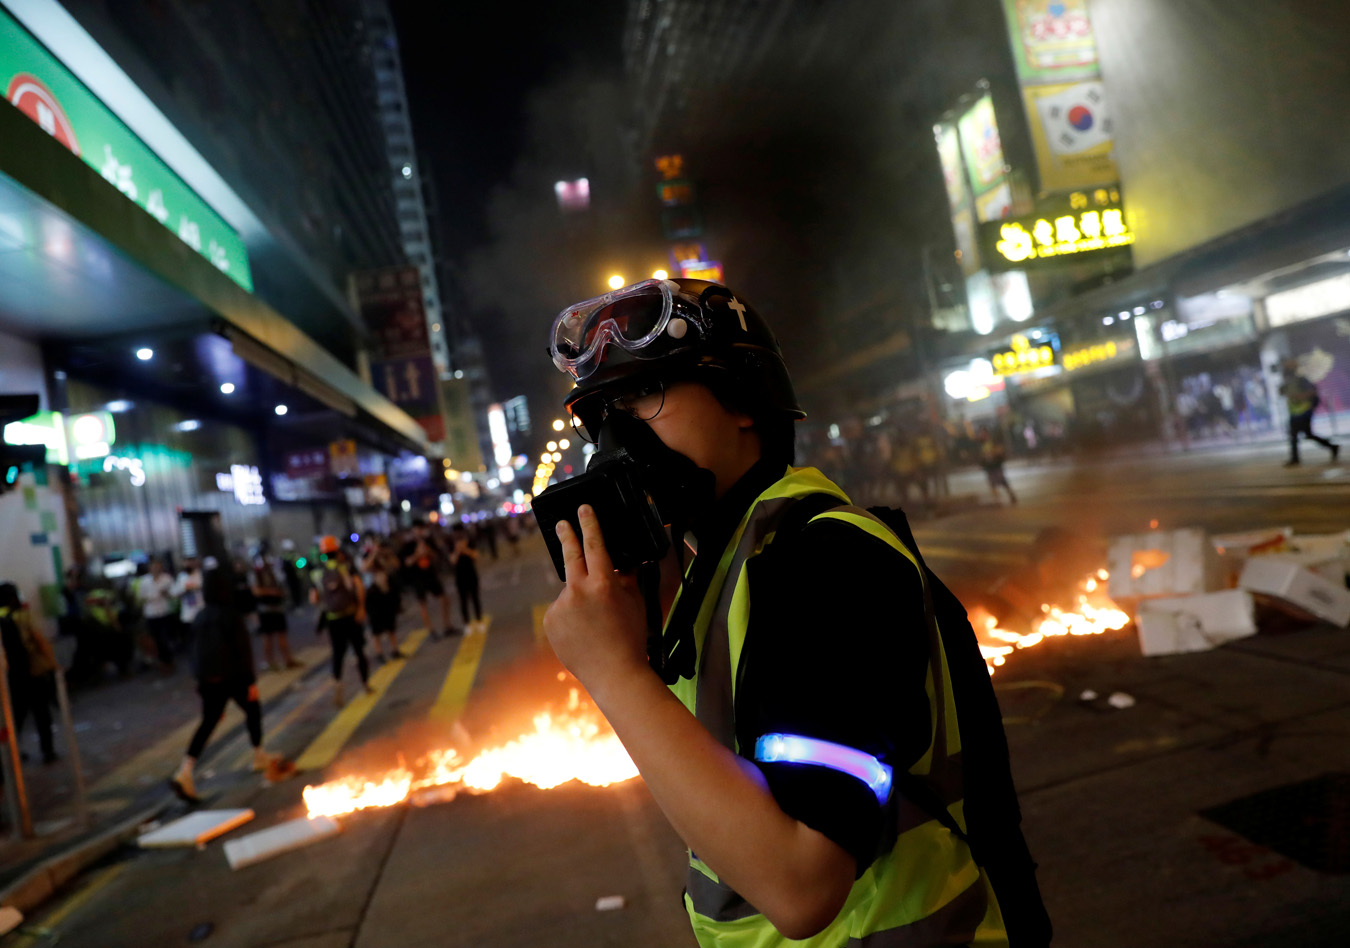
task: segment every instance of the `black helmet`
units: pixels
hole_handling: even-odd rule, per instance
[[[780,413],[797,420],[806,416],[799,406],[780,349],[771,330],[758,313],[722,284],[692,279],[652,279],[566,308],[554,321],[549,350],[556,366],[573,377],[577,385],[564,404],[569,408],[586,394],[647,377],[667,378],[681,375],[729,392],[752,413]]]

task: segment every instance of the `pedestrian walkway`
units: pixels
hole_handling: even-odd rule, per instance
[[[37,836],[24,840],[15,833],[0,839],[0,889],[49,852],[65,847],[96,827],[113,823],[165,797],[165,781],[180,760],[200,717],[200,702],[188,660],[182,659],[170,675],[148,669],[125,679],[109,679],[76,691],[71,696],[73,729],[84,774],[86,812],[81,814],[69,743],[58,724],[57,749],[63,760],[51,765],[26,764],[23,777]],[[259,672],[259,695],[265,709],[317,669],[327,666],[328,644],[292,631],[292,642],[299,668]],[[223,746],[228,736],[242,729],[243,713],[231,704],[217,730],[215,744]],[[313,629],[313,608],[306,606],[292,614],[293,629]],[[35,736],[30,727],[21,738],[31,760],[38,760]],[[207,761],[216,751],[208,746]],[[267,731],[274,722],[265,721]]]

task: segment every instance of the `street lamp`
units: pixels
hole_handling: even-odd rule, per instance
[[[613,289],[617,290],[625,286],[625,280],[623,276],[616,274],[610,277],[607,284]]]
[[[570,447],[570,443],[568,439],[563,439],[558,442],[559,449],[566,450]]]
[[[669,276],[667,271],[663,269],[657,269],[652,274],[653,278],[659,280],[666,280]]]
[[[563,420],[559,419],[555,419],[552,423],[553,430],[557,431],[561,431],[565,429],[565,424]]]

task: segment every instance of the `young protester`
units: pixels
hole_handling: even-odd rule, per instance
[[[857,508],[815,468],[794,468],[794,420],[803,417],[774,336],[756,312],[723,285],[686,279],[647,281],[564,310],[553,324],[552,359],[576,383],[564,404],[580,433],[599,444],[588,475],[614,463],[643,481],[677,549],[686,541],[698,550],[686,573],[676,567],[674,603],[656,599],[651,571],[617,572],[591,507],[579,506],[580,537],[564,519],[556,523],[568,582],[545,616],[545,631],[558,656],[592,695],[633,758],[654,798],[691,849],[684,902],[701,945],[772,947],[808,937],[811,945],[1045,945],[1051,935],[1022,835],[997,705],[964,611],[921,560],[907,526]]]
[[[184,758],[169,784],[179,797],[190,804],[199,802],[195,782],[195,768],[228,703],[232,701],[244,712],[249,739],[254,750],[253,769],[259,771],[269,770],[278,759],[263,750],[262,715],[250,639],[243,615],[234,602],[235,575],[232,566],[223,565],[208,569],[202,576],[199,589],[203,599],[190,627],[192,661],[202,708],[201,722],[193,735]]]

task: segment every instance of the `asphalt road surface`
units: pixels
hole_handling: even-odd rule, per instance
[[[1297,629],[1199,655],[1142,660],[1131,633],[1054,642],[1013,656],[997,675],[1031,842],[1062,945],[1341,945],[1350,919],[1350,869],[1319,870],[1199,816],[1201,810],[1257,791],[1350,767],[1350,643],[1344,630]],[[422,807],[403,805],[344,817],[340,836],[238,871],[229,869],[219,839],[200,850],[123,850],[85,874],[0,946],[57,944],[79,948],[205,944],[225,948],[381,948],[385,946],[691,946],[680,896],[684,851],[638,779],[603,789],[570,784],[546,791],[510,780],[492,792]],[[268,711],[267,746],[314,767],[294,779],[268,787],[246,770],[242,738],[216,757],[200,784],[212,807],[252,806],[257,819],[225,840],[299,816],[303,786],[341,774],[380,772],[433,746],[504,740],[525,729],[532,712],[567,699],[537,627],[542,608],[559,589],[541,544],[532,538],[516,557],[485,564],[483,601],[492,619],[485,635],[436,641],[413,635],[413,657],[380,673],[377,697],[343,713],[338,727],[327,676],[315,675]],[[1027,551],[1046,527],[1062,527],[1102,550],[1112,534],[1197,525],[1216,532],[1289,525],[1304,533],[1350,528],[1350,474],[1314,463],[1285,471],[1280,445],[1191,453],[1008,468],[1018,506],[975,505],[950,517],[916,523],[916,535],[932,567],[968,596],[1026,562]],[[1138,703],[1127,711],[1075,699],[1085,687],[1130,693]],[[988,500],[981,473],[954,477],[953,492]],[[598,912],[596,900],[622,895],[623,908]],[[1340,819],[1326,834],[1350,832],[1343,799]]]

